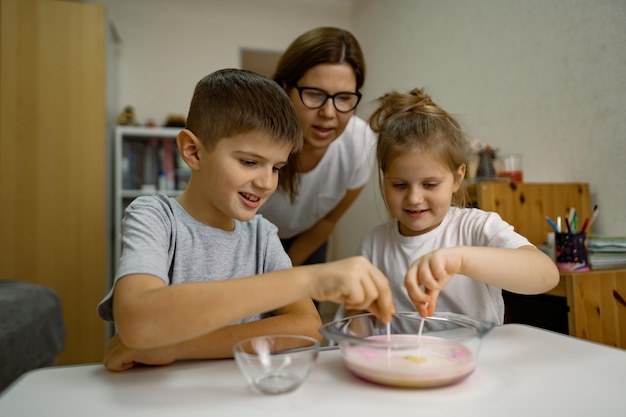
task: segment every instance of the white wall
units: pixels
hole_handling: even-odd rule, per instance
[[[273,51],[283,51],[293,39],[308,29],[323,25],[332,25],[350,28],[352,20],[351,11],[351,1],[345,0],[262,0],[95,0],[106,6],[109,15],[121,37],[121,50],[119,60],[119,109],[126,105],[134,105],[139,123],[144,123],[147,118],[154,118],[161,125],[171,113],[186,115],[195,84],[204,76],[218,69],[229,67],[240,67],[240,47]]]
[[[591,202],[600,206],[600,215],[593,228],[596,233],[626,235],[626,193],[624,187],[626,172],[626,3],[622,0],[478,0],[466,1],[444,0],[394,0],[390,1],[365,0],[355,2],[354,33],[363,45],[368,67],[364,101],[369,102],[391,89],[403,91],[415,87],[425,87],[443,108],[459,116],[471,137],[493,145],[506,153],[522,153],[524,158],[524,176],[526,182],[590,182]],[[336,233],[334,244],[336,256],[350,256],[364,232],[385,218],[370,208],[376,204],[381,208],[377,186],[370,186],[344,218]],[[371,107],[365,106],[359,109],[361,116],[369,115]]]
[[[622,186],[626,172],[626,3],[622,0],[387,0],[236,0],[99,0],[105,5],[121,36],[119,105],[133,104],[141,122],[150,117],[161,123],[169,113],[186,114],[194,84],[203,76],[222,67],[238,67],[240,47],[281,51],[298,35],[315,26],[332,25],[351,29],[362,43],[368,66],[363,102],[358,113],[366,118],[373,108],[372,101],[386,91],[425,87],[442,107],[460,117],[470,135],[505,152],[524,154],[524,180],[531,182],[590,182],[592,203],[600,205],[601,214],[593,230],[598,233],[626,235],[626,195]],[[338,226],[332,244],[332,257],[343,257],[353,254],[362,235],[386,217],[373,176],[372,181]]]

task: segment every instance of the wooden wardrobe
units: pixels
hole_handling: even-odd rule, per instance
[[[40,284],[56,290],[61,299],[66,330],[65,348],[58,359],[58,364],[75,364],[101,361],[105,338],[105,324],[96,316],[96,305],[105,294],[107,269],[105,100],[106,54],[106,16],[104,5],[52,0],[0,0],[0,199],[0,279],[21,280]]]

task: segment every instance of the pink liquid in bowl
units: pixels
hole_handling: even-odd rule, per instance
[[[375,346],[357,345],[344,346],[342,352],[347,367],[356,375],[366,380],[381,384],[400,387],[431,387],[447,385],[457,381],[472,373],[476,365],[476,361],[472,352],[462,344],[449,340],[437,337],[421,336],[419,346],[417,342],[419,336],[396,334],[390,336],[389,348],[383,344]],[[365,340],[386,341],[388,336],[370,336]]]

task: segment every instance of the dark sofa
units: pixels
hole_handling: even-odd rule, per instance
[[[31,370],[55,364],[57,356],[63,348],[65,339],[65,330],[60,299],[55,291],[49,288],[36,284],[12,280],[0,280],[0,393],[20,376]]]

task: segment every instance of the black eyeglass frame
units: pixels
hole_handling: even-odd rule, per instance
[[[327,103],[328,99],[331,99],[334,107],[338,112],[343,113],[347,113],[353,111],[358,105],[363,95],[359,92],[346,91],[342,91],[332,95],[322,89],[314,87],[308,87],[295,85],[294,87],[298,91],[299,95],[301,101],[304,106],[310,109],[318,109],[323,107]],[[303,99],[302,94],[303,90],[313,90],[326,96],[322,103],[316,107],[312,107],[306,104]],[[347,110],[340,110],[337,106],[335,102],[335,97],[346,94],[352,95],[357,97],[357,101],[351,109]]]

